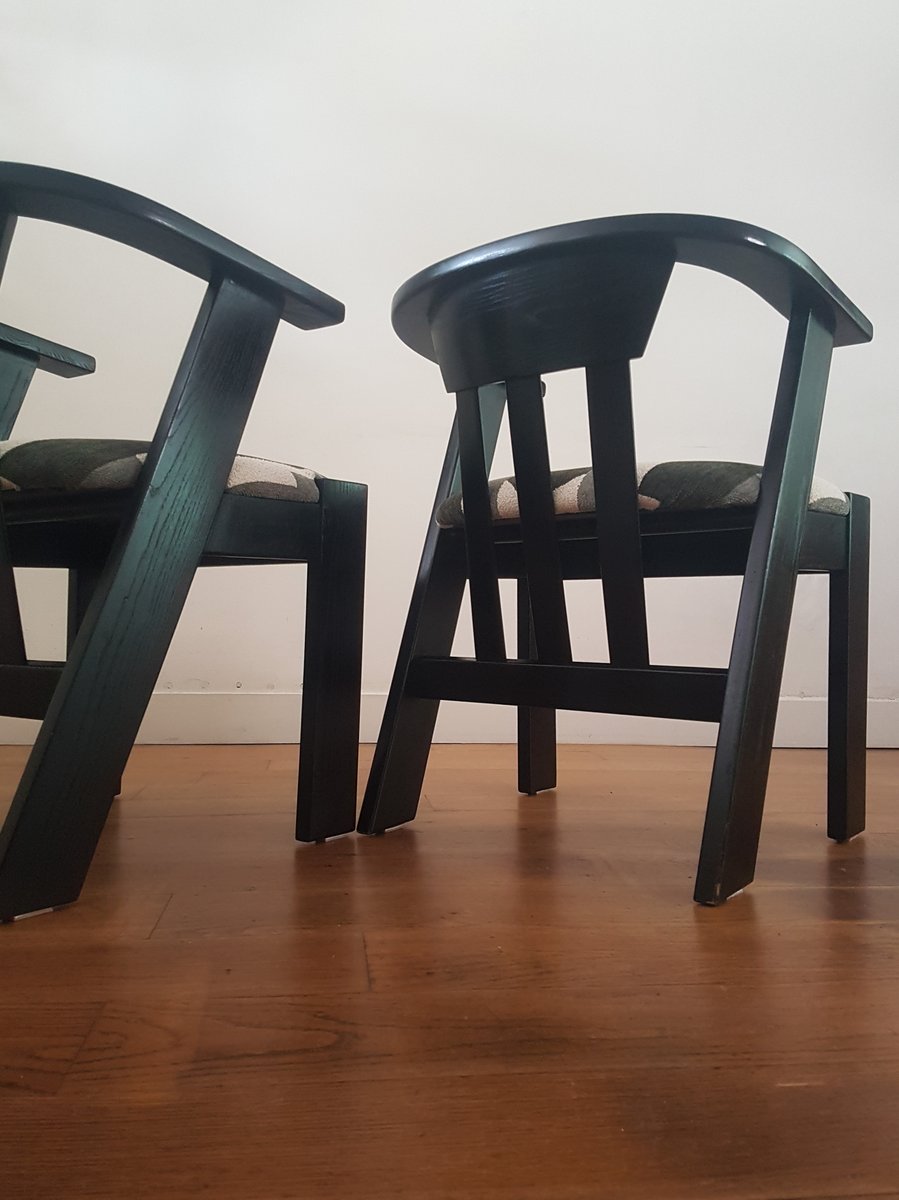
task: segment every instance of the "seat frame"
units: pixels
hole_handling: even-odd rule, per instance
[[[799,573],[827,573],[830,580],[828,835],[842,842],[864,828],[869,501],[853,494],[847,516],[807,511],[832,348],[871,340],[871,323],[801,250],[768,231],[718,218],[665,214],[602,219],[520,235],[446,260],[408,280],[394,299],[394,327],[410,347],[439,364],[447,390],[456,392],[456,413],[358,826],[371,835],[414,818],[441,699],[512,704],[519,710],[519,789],[530,794],[555,786],[555,708],[717,721],[719,729],[694,899],[716,906],[753,879],[796,578]],[[744,283],[789,319],[757,506],[697,513],[638,511],[629,360],[642,355],[673,267],[678,261],[712,269]],[[644,594],[646,576],[744,576],[728,669],[654,666],[650,663]],[[584,367],[597,512],[560,517],[554,515],[543,406],[544,374]],[[605,664],[572,662],[563,584],[574,578],[602,578],[610,661]],[[488,480],[501,421],[507,410],[520,509],[519,521],[494,521],[490,510]],[[498,580],[518,579],[517,658],[507,659]],[[452,658],[452,645],[466,582],[470,590],[475,659]],[[445,498],[462,487],[465,528],[438,528],[435,517]]]
[[[0,497],[0,712],[43,721],[0,834],[0,921],[59,906],[77,899],[197,567],[260,563],[308,563],[308,592],[296,835],[301,840],[317,841],[352,830],[355,819],[367,489],[362,485],[321,478],[318,505],[223,493],[279,320],[310,329],[338,323],[344,315],[341,303],[164,207],[96,180],[21,164],[0,164],[0,271],[4,265],[18,215],[56,221],[121,241],[207,279],[207,290],[137,484],[126,492],[60,494],[6,493]],[[65,662],[35,662],[27,659],[13,575],[14,566],[62,567],[69,571],[68,656]],[[7,327],[0,327],[0,439],[8,437],[36,368],[73,376],[93,369],[90,357]]]

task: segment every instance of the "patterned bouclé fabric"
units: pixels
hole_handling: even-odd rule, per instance
[[[639,508],[645,510],[690,511],[754,506],[758,499],[762,468],[756,465],[732,462],[704,461],[673,461],[658,463],[640,463],[637,467],[636,487]],[[552,472],[554,507],[557,515],[583,513],[596,511],[592,469],[577,468]],[[498,520],[517,520],[519,516],[518,499],[514,476],[490,481],[489,487],[493,517]],[[845,516],[849,509],[848,499],[842,491],[826,481],[816,477],[812,484],[809,509]],[[455,493],[442,504],[437,515],[437,523],[445,528],[463,525],[462,499],[460,493]]]
[[[150,442],[113,439],[44,439],[24,442],[0,441],[0,490],[78,493],[97,490],[124,490],[134,486],[149,450]],[[265,459],[241,455],[235,459],[226,488],[228,492],[250,496],[281,499],[297,502],[315,503],[319,501],[318,476],[311,470]]]

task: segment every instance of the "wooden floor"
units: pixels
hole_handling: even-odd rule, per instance
[[[698,749],[566,747],[558,794],[518,798],[511,747],[435,748],[417,824],[379,839],[345,838],[323,846],[294,846],[291,825],[295,751],[288,747],[138,748],[80,904],[0,929],[0,1196],[5,1200],[185,1198],[284,1200],[420,1198],[426,1200],[899,1197],[899,753],[873,752],[870,832],[839,848],[823,836],[823,755],[789,750],[776,755],[757,881],[748,892],[713,911],[690,902],[711,753]],[[23,752],[0,749],[0,780],[8,796]]]

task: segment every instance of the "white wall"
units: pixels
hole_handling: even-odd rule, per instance
[[[177,208],[345,300],[349,319],[336,329],[308,334],[282,327],[243,447],[371,484],[364,736],[376,731],[452,409],[435,368],[406,351],[389,328],[389,298],[405,277],[440,257],[503,235],[569,220],[626,212],[683,211],[724,215],[766,226],[800,243],[872,318],[879,333],[873,344],[836,353],[819,472],[874,499],[871,719],[874,744],[899,744],[896,512],[899,154],[895,135],[899,7],[894,0],[634,0],[629,1],[421,0],[256,0],[6,0],[0,49],[0,157],[52,165],[113,181]],[[149,436],[201,293],[200,283],[124,249],[70,231],[22,223],[0,299],[0,319],[96,354],[100,367],[90,381],[38,380],[15,435]],[[760,458],[785,323],[735,283],[680,267],[637,378],[639,456]],[[210,572],[196,582],[143,733],[149,738],[185,740],[292,740],[300,671],[302,568]],[[651,584],[652,647],[658,661],[725,663],[737,592],[732,581]],[[810,744],[823,736],[825,605],[822,581],[805,580],[800,588],[784,688],[781,740]],[[712,727],[572,715],[562,729],[574,740],[706,740]],[[585,461],[584,415],[571,379],[550,380],[550,420],[557,466]],[[53,655],[62,637],[62,580],[24,578],[33,655]],[[511,712],[447,706],[443,736],[487,740],[511,735]],[[595,585],[571,589],[583,653],[602,650]],[[0,737],[22,738],[32,726],[6,721]]]

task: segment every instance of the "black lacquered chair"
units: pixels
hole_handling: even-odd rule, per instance
[[[828,573],[830,580],[828,835],[845,841],[864,827],[869,502],[812,480],[832,348],[871,340],[870,322],[803,252],[779,236],[745,224],[698,215],[641,215],[582,222],[514,237],[450,258],[410,279],[395,296],[392,321],[402,341],[440,366],[446,390],[456,393],[457,411],[358,828],[373,834],[414,818],[440,700],[464,700],[519,707],[519,790],[530,794],[555,786],[555,711],[559,708],[720,722],[695,894],[700,903],[719,904],[753,879],[783,665],[797,572]],[[630,360],[642,356],[674,266],[678,262],[709,268],[745,284],[789,320],[764,467],[739,463],[668,463],[637,469],[632,418]],[[743,585],[728,669],[663,667],[650,663],[644,595],[646,577],[743,575]],[[551,473],[544,422],[544,374],[584,367],[593,468]],[[572,662],[563,580],[602,577],[610,662]],[[518,579],[518,657],[507,658],[498,587],[499,578]],[[515,478],[487,483],[503,411],[508,410]],[[475,659],[450,656],[466,580],[470,585]]]
[[[76,900],[197,567],[262,563],[308,563],[308,591],[296,836],[315,842],[354,829],[367,489],[283,464],[236,455],[239,442],[279,321],[309,330],[342,322],[343,304],[193,222],[140,196],[81,176],[20,164],[0,164],[0,273],[19,217],[62,223],[125,243],[208,281],[207,290],[152,442],[64,439],[0,445],[0,713],[44,720],[0,835],[0,920]],[[29,661],[26,653],[12,567],[65,567],[69,573],[69,651],[66,663]],[[90,356],[0,324],[0,438],[8,438],[36,368],[70,377],[94,370]]]

